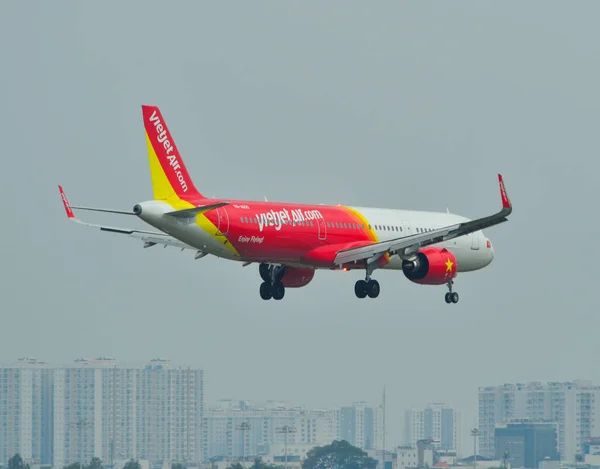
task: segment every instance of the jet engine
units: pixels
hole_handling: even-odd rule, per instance
[[[402,269],[406,277],[413,282],[426,285],[440,285],[445,284],[454,278],[456,275],[457,264],[456,259],[452,252],[444,248],[429,247],[418,251],[413,259],[409,260],[403,260]]]

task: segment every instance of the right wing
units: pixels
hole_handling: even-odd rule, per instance
[[[134,238],[139,239],[144,242],[144,247],[150,247],[158,244],[166,246],[172,246],[184,249],[197,250],[197,249],[169,235],[159,232],[122,228],[94,224],[82,221],[76,218],[73,212],[73,209],[91,210],[112,213],[132,215],[134,213],[121,211],[104,209],[95,209],[80,207],[74,207],[70,205],[63,190],[62,186],[58,186],[67,216],[71,220],[86,226],[98,228],[103,231],[122,234],[126,234]]]
[[[402,256],[413,254],[422,247],[459,237],[505,222],[512,211],[512,205],[506,191],[503,180],[502,175],[498,173],[498,178],[502,202],[502,209],[495,214],[481,218],[414,235],[403,237],[355,248],[340,250],[335,257],[334,264],[341,265],[361,260],[373,262],[386,254],[392,255],[397,254]]]

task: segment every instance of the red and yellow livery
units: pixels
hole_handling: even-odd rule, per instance
[[[355,282],[355,293],[358,298],[376,298],[380,291],[379,283],[371,277],[376,269],[401,270],[410,281],[420,284],[449,286],[445,298],[447,303],[458,303],[458,294],[452,289],[457,273],[479,270],[492,263],[494,252],[491,243],[482,230],[506,221],[512,209],[502,177],[498,174],[502,203],[502,209],[493,215],[473,220],[450,213],[359,207],[218,199],[209,199],[199,192],[191,178],[173,138],[157,106],[142,106],[142,110],[154,199],[136,204],[131,212],[70,205],[61,186],[59,190],[69,219],[107,231],[126,234],[142,240],[145,247],[163,244],[196,251],[196,260],[209,254],[250,265],[257,263],[262,281],[259,291],[262,299],[282,299],[287,288],[301,288],[313,281],[316,270],[365,270],[365,279]],[[91,210],[137,216],[158,231],[148,231],[109,227],[82,222],[74,216],[73,210]]]

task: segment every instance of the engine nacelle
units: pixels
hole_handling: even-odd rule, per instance
[[[287,288],[299,288],[307,285],[312,280],[314,276],[315,270],[311,268],[302,268],[286,266],[285,270],[281,283]]]
[[[445,284],[451,280],[456,276],[457,262],[453,253],[444,248],[429,247],[418,251],[414,260],[403,260],[402,269],[406,277],[413,282],[420,284],[431,285],[440,285]]]

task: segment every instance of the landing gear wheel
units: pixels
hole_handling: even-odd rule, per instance
[[[453,287],[454,281],[450,280],[447,284],[449,290],[450,291],[446,293],[445,298],[446,303],[458,303],[459,299],[459,297],[458,293],[454,292],[453,291]]]
[[[380,287],[379,283],[375,280],[371,279],[367,284],[367,293],[370,298],[377,298],[379,295],[380,291]]]
[[[271,284],[264,282],[260,284],[260,295],[263,300],[268,300],[272,298]]]
[[[358,298],[365,298],[367,295],[367,284],[364,280],[360,280],[356,282],[355,287],[355,293]]]
[[[263,281],[268,282],[270,281],[270,276],[269,265],[262,262],[259,266],[259,274]]]
[[[285,288],[283,284],[279,282],[272,286],[272,295],[273,299],[277,300],[281,300],[284,297],[285,293]]]

